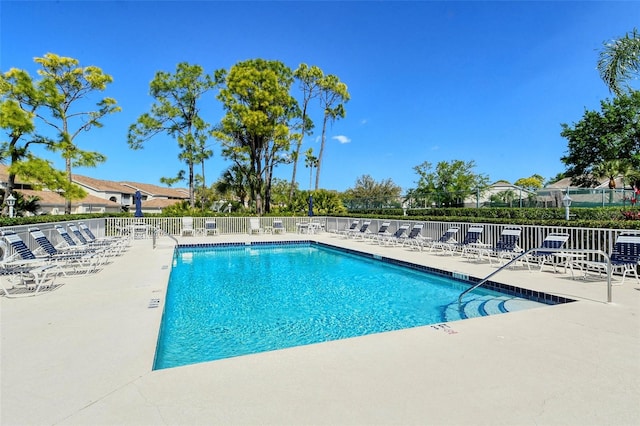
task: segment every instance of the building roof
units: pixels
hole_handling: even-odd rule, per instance
[[[65,198],[55,192],[49,191],[41,191],[26,189],[17,189],[16,191],[27,197],[37,197],[40,199],[38,203],[43,206],[51,205],[56,206],[65,205]],[[88,195],[80,200],[73,200],[71,205],[90,205],[121,208],[120,204],[106,199],[91,195]]]
[[[180,188],[173,188],[161,187],[156,185],[126,181],[121,182],[121,184],[131,188],[135,191],[139,190],[143,193],[145,193],[150,196],[157,197],[163,197],[177,199],[187,199],[189,195],[187,190]]]
[[[100,192],[113,192],[132,195],[136,192],[129,187],[118,182],[97,179],[85,176],[73,174],[72,180],[76,183]]]
[[[152,209],[162,209],[176,204],[184,200],[175,199],[171,199],[155,198],[148,200],[142,202],[142,207],[143,209],[147,208]]]
[[[572,185],[570,177],[559,180],[549,185],[545,186],[545,189],[561,189],[563,190],[567,188],[584,188],[601,189],[603,188],[608,189],[609,179],[608,177],[603,178],[599,178],[596,180],[600,183],[598,185],[587,187],[582,186],[578,187],[574,185]],[[624,187],[623,182],[623,176],[618,176],[615,181],[616,183],[616,187],[621,189]]]

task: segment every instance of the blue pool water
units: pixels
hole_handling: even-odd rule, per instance
[[[456,320],[475,315],[458,312],[457,297],[468,285],[455,280],[311,244],[277,246],[238,246],[219,248],[199,248],[177,251],[169,282],[154,369],[160,369],[272,350]],[[468,304],[480,315],[502,312],[543,305],[484,289],[478,289],[469,295]]]

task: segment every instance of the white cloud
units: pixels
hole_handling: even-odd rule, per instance
[[[366,125],[368,122],[368,120],[366,119],[362,119],[360,122],[361,125]]]
[[[334,136],[331,138],[337,140],[340,144],[344,144],[352,142],[350,141],[352,140],[343,135],[336,135],[338,136]]]

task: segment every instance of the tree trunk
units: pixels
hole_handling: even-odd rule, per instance
[[[69,184],[72,184],[72,182],[71,159],[67,157],[66,161],[66,165],[67,177]],[[71,213],[71,200],[65,195],[65,215],[70,215]]]
[[[189,165],[188,163],[189,171],[189,194],[190,208],[193,209],[195,208],[194,186],[194,168],[193,161],[189,160]]]
[[[317,160],[316,169],[316,173],[315,190],[319,189],[320,174],[325,143],[326,137],[326,126],[328,119],[328,114],[325,112],[323,123],[321,142],[321,145]]]

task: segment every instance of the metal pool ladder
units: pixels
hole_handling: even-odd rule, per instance
[[[157,234],[167,236],[173,240],[174,240],[176,244],[178,244],[178,240],[172,235],[155,226],[152,226],[153,230],[152,234],[153,248],[154,249],[156,248]]]

